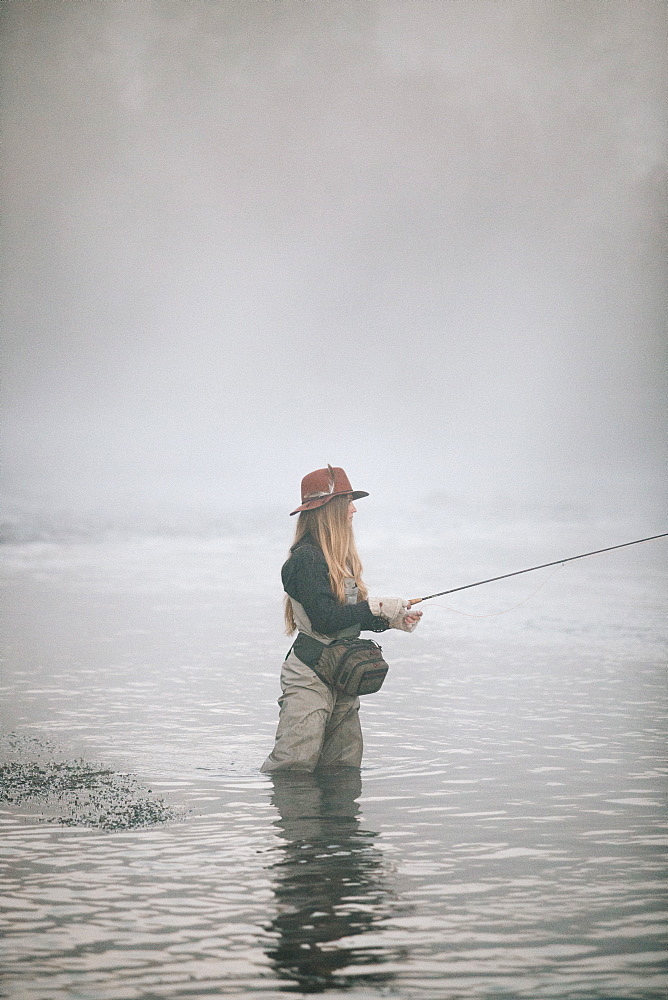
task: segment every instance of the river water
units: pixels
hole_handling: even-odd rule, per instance
[[[241,995],[259,1000],[322,993],[338,998],[648,1000],[666,996],[665,847],[665,542],[654,542],[430,602],[415,634],[388,633],[380,638],[391,669],[382,691],[362,700],[365,759],[362,770],[271,779],[258,770],[273,741],[280,663],[290,643],[282,633],[279,573],[293,526],[232,523],[212,533],[41,537],[4,546],[6,661],[2,675],[3,774],[19,778],[0,811],[4,881],[2,996],[12,1000],[123,1000]],[[358,525],[358,539],[371,592],[414,596],[658,531],[661,526],[534,516],[515,521],[460,517],[434,529],[434,511],[415,512],[407,528],[389,517],[379,526]]]

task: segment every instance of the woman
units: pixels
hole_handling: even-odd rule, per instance
[[[392,627],[411,633],[419,622],[422,612],[410,611],[408,602],[398,598],[370,598],[362,579],[362,567],[354,542],[352,519],[356,511],[353,500],[369,495],[363,491],[353,491],[344,469],[328,466],[304,476],[301,487],[302,503],[292,514],[300,514],[290,556],[281,571],[285,594],[286,633],[292,635],[296,630],[327,645],[335,639],[357,637],[362,630],[380,632]],[[363,747],[359,716],[359,698],[347,695],[324,682],[290,649],[282,668],[280,713],[274,748],[262,767],[264,773],[291,770],[313,771],[317,766],[339,766],[360,767]]]

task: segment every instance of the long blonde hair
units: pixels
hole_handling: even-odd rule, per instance
[[[325,504],[317,508],[301,512],[298,519],[295,536],[291,550],[308,532],[320,547],[327,563],[332,591],[341,604],[345,604],[345,579],[353,578],[358,587],[358,600],[363,600],[367,597],[368,591],[362,580],[362,564],[356,548],[352,526],[348,516],[350,499],[349,495],[341,495],[333,498]],[[290,599],[286,594],[285,603],[285,612],[286,634],[292,635],[297,628]]]

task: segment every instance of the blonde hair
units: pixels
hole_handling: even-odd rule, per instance
[[[352,526],[348,516],[350,496],[346,494],[333,498],[325,504],[317,508],[300,512],[292,548],[308,533],[320,547],[327,563],[332,590],[339,603],[345,604],[345,579],[353,578],[358,587],[358,600],[363,600],[367,597],[368,591],[362,580],[362,564],[356,548]],[[286,594],[285,603],[285,612],[286,634],[292,635],[297,628],[290,599]]]

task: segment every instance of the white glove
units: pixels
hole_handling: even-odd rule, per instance
[[[398,629],[407,632],[413,632],[419,623],[419,618],[412,622],[408,622],[404,616],[404,613],[392,621],[390,623],[390,627]]]
[[[368,597],[367,599],[372,614],[377,617],[383,617],[389,622],[391,627],[395,627],[393,623],[398,618],[402,619],[409,606],[409,602],[399,598],[382,598]]]

